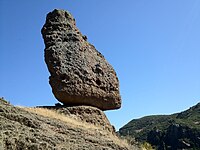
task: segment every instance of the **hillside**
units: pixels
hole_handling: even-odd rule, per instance
[[[9,103],[2,99],[0,99],[0,150],[22,150],[26,149],[31,150],[93,150],[131,150],[136,148],[130,146],[127,142],[123,140],[118,138],[115,134],[113,128],[105,117],[103,113],[98,113],[100,112],[97,108],[89,107],[84,108],[77,107],[76,111],[72,115],[72,108],[67,110],[66,109],[53,106],[49,109],[45,108],[31,108],[15,106],[10,105]],[[90,113],[90,119],[86,117],[87,112],[94,112],[94,115]],[[82,118],[80,113],[85,108],[86,112]],[[96,115],[102,116],[99,121]],[[52,108],[56,108],[53,111]]]
[[[158,149],[187,149],[200,148],[200,103],[198,103],[198,104],[194,106],[183,112],[170,115],[157,115],[144,117],[140,119],[134,119],[124,126],[119,130],[119,134],[123,136],[131,136],[135,138],[137,140],[141,142],[146,141],[150,143],[156,147]]]

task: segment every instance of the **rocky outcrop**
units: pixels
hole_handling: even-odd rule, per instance
[[[53,93],[58,100],[66,105],[87,105],[96,107],[102,110],[106,110],[117,109],[121,107],[121,98],[119,92],[119,82],[115,72],[111,65],[107,62],[102,54],[96,50],[94,46],[87,42],[87,37],[81,34],[81,33],[76,26],[75,20],[69,12],[62,10],[54,10],[48,14],[46,18],[46,22],[42,29],[42,34],[44,39],[45,45],[45,61],[47,65],[48,69],[50,73],[50,84],[52,88]]]
[[[53,110],[59,113],[60,114],[64,114],[64,115],[72,118],[81,122],[89,123],[102,128],[103,129],[108,131],[112,133],[115,133],[115,129],[114,126],[111,125],[104,112],[97,108],[90,106],[70,106],[68,107],[60,105],[61,106],[41,106],[37,108],[45,108],[51,110]]]
[[[82,122],[77,120],[70,119],[70,117],[60,114],[48,109],[40,108],[35,108],[15,107],[0,99],[0,150],[23,150],[27,149],[32,150],[133,150],[138,148],[131,147],[126,143],[120,139],[114,134],[105,129],[100,126],[94,126],[94,124]],[[72,107],[70,111],[74,112]],[[35,111],[29,111],[33,109]],[[78,119],[80,117],[77,115]],[[76,115],[76,113],[73,114]]]

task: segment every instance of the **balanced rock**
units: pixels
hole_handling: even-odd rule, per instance
[[[47,65],[48,69],[50,73],[49,81],[52,88],[53,93],[58,100],[59,101],[66,105],[87,105],[96,107],[103,110],[117,109],[121,107],[121,98],[119,92],[119,82],[115,72],[112,66],[107,62],[102,54],[96,50],[94,46],[87,42],[87,37],[81,34],[78,28],[76,27],[75,20],[69,12],[62,10],[56,10],[49,13],[46,18],[46,22],[42,29],[42,33],[45,45],[45,61]]]

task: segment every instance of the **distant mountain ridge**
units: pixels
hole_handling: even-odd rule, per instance
[[[146,141],[153,145],[156,149],[164,150],[167,149],[171,150],[178,149],[199,149],[200,147],[200,103],[198,103],[198,104],[192,107],[185,111],[178,113],[170,115],[158,115],[148,116],[138,119],[134,119],[124,126],[119,130],[119,134],[123,136],[130,136],[134,137],[138,141],[142,142]]]

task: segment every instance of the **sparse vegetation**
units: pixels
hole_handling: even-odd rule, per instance
[[[7,104],[9,104],[11,103],[3,98],[5,97],[1,97],[0,100],[1,101]]]
[[[121,139],[127,143],[129,144],[127,145],[130,145],[134,147],[137,147],[142,150],[154,150],[154,149],[150,143],[146,142],[142,142],[142,143],[135,140],[135,138],[131,136],[120,136],[120,140]]]
[[[42,116],[51,118],[60,120],[61,121],[66,122],[71,125],[81,127],[87,128],[87,129],[91,128],[96,129],[100,128],[100,127],[87,123],[78,121],[68,116],[61,114],[60,114],[57,112],[56,111],[44,108],[40,108],[32,107],[34,108],[28,107],[22,107],[24,110],[35,113],[39,115],[43,115]]]

